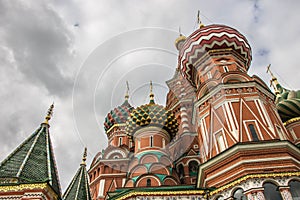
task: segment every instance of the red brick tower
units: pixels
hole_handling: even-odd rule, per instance
[[[278,115],[274,101],[275,97],[264,82],[256,76],[251,77],[247,73],[252,59],[250,46],[246,38],[234,28],[222,25],[211,25],[205,26],[201,25],[199,29],[192,33],[181,45],[179,56],[180,71],[194,89],[196,94],[193,105],[195,123],[199,139],[201,164],[199,170],[197,186],[218,188],[212,195],[221,195],[220,198],[228,197],[238,189],[238,185],[242,182],[253,185],[240,187],[240,193],[250,199],[263,190],[262,185],[258,183],[256,189],[251,188],[254,184],[253,180],[259,178],[262,184],[267,178],[273,180],[286,176],[286,173],[291,173],[291,177],[299,174],[300,164],[296,160],[300,159],[299,149],[290,142],[294,140],[291,134],[286,129]]]
[[[169,147],[172,157],[175,162],[176,169],[179,176],[181,184],[195,184],[197,176],[197,170],[200,163],[199,152],[199,142],[198,137],[193,119],[194,113],[193,105],[195,97],[195,88],[184,78],[180,72],[180,64],[179,62],[174,75],[171,79],[166,82],[169,88],[169,91],[167,95],[166,107],[174,112],[175,115],[179,124],[178,132],[175,139]],[[186,39],[187,38],[180,33],[179,37],[175,40],[175,45],[178,51],[181,49]]]
[[[178,130],[178,123],[173,113],[162,106],[154,103],[154,95],[152,92],[152,83],[150,83],[151,92],[150,93],[150,101],[148,104],[140,106],[133,110],[128,120],[126,129],[129,136],[133,141],[135,147],[134,154],[129,164],[127,181],[126,182],[125,187],[151,187],[177,185],[179,184],[179,180],[169,153],[167,147],[172,139],[174,138]]]
[[[92,199],[104,199],[107,192],[113,191],[117,188],[123,187],[126,179],[129,157],[130,149],[132,148],[132,144],[129,139],[125,131],[127,117],[129,116],[133,109],[133,107],[129,104],[128,100],[129,100],[128,90],[127,90],[124,103],[110,111],[105,119],[104,126],[105,131],[107,135],[109,144],[107,148],[101,152],[98,153],[95,157],[88,172],[90,179],[90,187]]]

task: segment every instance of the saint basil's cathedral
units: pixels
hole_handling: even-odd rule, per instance
[[[86,164],[86,148],[79,167],[64,194],[62,194],[49,132],[49,123],[53,110],[53,104],[50,108],[44,122],[0,164],[0,199],[27,200],[37,199],[42,200],[125,200],[129,199],[146,200],[164,199],[169,200],[179,199],[184,200],[300,200],[300,91],[288,90],[281,85],[268,67],[267,72],[270,73],[272,90],[256,75],[251,76],[247,73],[251,64],[252,56],[251,48],[246,38],[237,30],[228,26],[215,24],[205,26],[199,22],[199,28],[187,37],[180,35],[175,42],[178,53],[178,64],[173,77],[166,82],[169,89],[165,106],[156,104],[151,82],[150,87],[149,103],[135,108],[129,103],[130,99],[127,91],[123,104],[110,111],[104,121],[104,129],[108,139],[108,146],[94,157],[88,170]]]

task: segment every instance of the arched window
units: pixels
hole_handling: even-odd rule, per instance
[[[252,138],[253,141],[259,141],[258,134],[257,136],[256,130],[253,124],[250,124],[248,125]]]
[[[182,164],[179,164],[177,168],[177,171],[179,175],[180,180],[183,185],[184,182],[184,178],[183,180],[184,176],[184,168]]]
[[[263,185],[264,189],[264,195],[266,200],[282,200],[282,198],[277,186],[275,184],[268,182],[267,182]]]
[[[245,195],[245,194],[242,193],[244,192],[243,189],[240,188],[236,190],[235,191],[233,194],[233,196],[234,200],[246,200],[247,199]]]
[[[189,162],[189,172],[190,176],[196,176],[198,171],[198,162],[194,161],[190,161],[192,162]]]
[[[289,182],[290,191],[292,196],[293,200],[300,200],[300,181],[294,180],[293,180]]]
[[[219,196],[215,199],[218,200],[224,200],[224,197],[223,196]]]
[[[146,185],[147,183],[147,187],[150,187],[151,185],[151,179],[148,178],[147,181]]]

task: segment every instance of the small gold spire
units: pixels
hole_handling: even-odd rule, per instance
[[[270,86],[272,86],[274,90],[276,95],[280,94],[280,90],[279,92],[277,85],[278,87],[279,83],[277,79],[274,75],[270,69],[271,65],[270,63],[267,68],[267,71],[266,72],[270,74],[272,79],[270,81]]]
[[[52,103],[52,104],[49,108],[47,112],[47,116],[45,117],[45,121],[42,123],[46,124],[49,124],[49,120],[50,120],[53,114],[54,103]]]
[[[150,103],[154,103],[154,97],[153,88],[152,81],[150,81],[150,96],[149,94],[150,99]]]
[[[87,149],[85,146],[84,151],[81,164],[82,165],[86,166],[87,153]]]
[[[125,100],[128,100],[129,98],[129,85],[127,80],[126,83],[126,87]]]
[[[197,23],[199,24],[199,28],[203,28],[204,26],[204,25],[201,20],[200,17],[200,10],[198,10],[197,19]]]

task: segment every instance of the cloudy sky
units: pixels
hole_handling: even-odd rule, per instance
[[[298,64],[300,41],[300,11],[300,1],[295,0],[277,1],[228,0],[224,1],[186,0],[177,1],[147,0],[130,0],[126,1],[106,0],[91,1],[77,0],[64,1],[0,0],[0,105],[2,116],[0,120],[0,160],[2,160],[40,125],[50,104],[55,101],[54,116],[50,122],[52,139],[62,186],[64,190],[80,164],[83,148],[87,145],[89,153],[88,163],[90,163],[95,154],[106,146],[106,136],[103,129],[103,121],[107,113],[114,107],[122,103],[125,91],[125,81],[129,81],[132,106],[136,106],[148,102],[149,80],[153,80],[156,101],[161,104],[165,103],[166,86],[165,81],[172,77],[177,63],[177,52],[173,42],[178,35],[178,27],[181,26],[181,32],[187,36],[197,28],[196,21],[197,10],[201,10],[201,17],[204,24],[224,24],[234,27],[247,37],[253,52],[253,59],[249,74],[256,74],[268,83],[270,77],[265,73],[267,64],[271,63],[274,72],[284,86],[295,89],[300,88]]]

